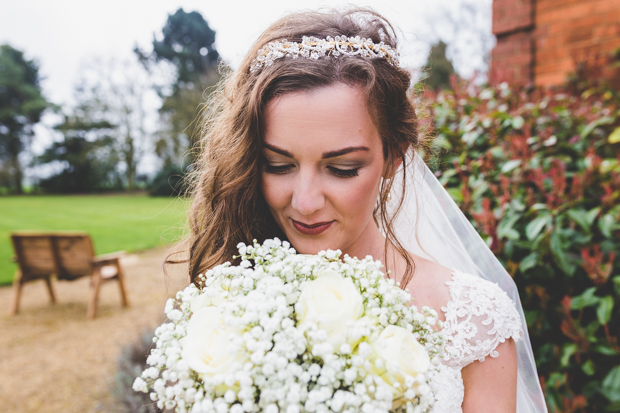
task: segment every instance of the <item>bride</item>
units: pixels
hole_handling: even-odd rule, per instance
[[[289,240],[299,253],[313,254],[326,249],[340,249],[343,253],[362,258],[369,255],[384,262],[386,271],[413,295],[415,305],[435,307],[444,321],[443,330],[451,338],[441,370],[431,381],[438,400],[434,412],[542,412],[546,410],[531,353],[527,331],[514,283],[414,151],[423,147],[414,108],[408,94],[411,82],[410,73],[399,67],[394,30],[381,15],[362,8],[346,11],[306,12],[288,15],[270,26],[259,38],[236,71],[226,78],[212,103],[205,129],[203,154],[198,163],[191,216],[190,272],[192,281],[209,268],[232,259],[238,243],[277,237]]]

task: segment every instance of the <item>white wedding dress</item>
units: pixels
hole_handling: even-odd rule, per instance
[[[442,309],[446,318],[443,330],[450,339],[447,349],[451,357],[444,360],[439,372],[430,378],[437,400],[433,413],[462,412],[464,389],[461,370],[470,363],[498,356],[496,347],[509,338],[516,340],[517,366],[517,413],[546,413],[547,409],[537,373],[524,315],[516,285],[510,276],[452,199],[444,187],[416,153],[410,152],[395,178],[394,188],[406,187],[404,193],[395,193],[388,205],[388,212],[394,217],[393,226],[396,237],[404,248],[411,253],[454,270],[452,280],[447,282],[451,300]]]
[[[446,347],[446,356],[437,373],[431,375],[431,385],[437,400],[432,411],[434,413],[453,413],[462,412],[462,404],[464,396],[464,386],[460,371],[467,365],[476,361],[483,361],[487,357],[498,357],[496,347],[508,339],[519,340],[522,336],[521,320],[514,303],[500,287],[475,275],[454,271],[451,281],[447,282],[450,293],[450,301],[442,309],[446,319],[443,330],[449,342]]]

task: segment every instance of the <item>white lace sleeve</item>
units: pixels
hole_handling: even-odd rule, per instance
[[[476,276],[455,271],[451,281],[445,283],[449,286],[451,300],[442,309],[446,317],[443,330],[451,340],[446,347],[446,352],[449,357],[446,361],[451,367],[461,369],[475,360],[483,361],[487,356],[498,357],[499,353],[495,350],[498,345],[511,337],[517,342],[522,336],[521,320],[513,302],[501,288],[495,284]]]

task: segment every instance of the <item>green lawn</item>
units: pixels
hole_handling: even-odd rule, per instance
[[[93,239],[96,253],[101,254],[122,250],[135,251],[173,243],[179,240],[184,233],[188,201],[174,198],[152,198],[145,195],[85,195],[83,196],[22,196],[0,197],[0,284],[6,284],[12,281],[17,266],[11,262],[13,252],[9,236],[10,232],[17,230],[64,230],[87,231]]]

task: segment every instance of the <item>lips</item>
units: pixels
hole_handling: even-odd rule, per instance
[[[293,225],[297,231],[304,235],[317,235],[323,233],[336,221],[322,222],[311,224],[307,224],[292,220]]]

